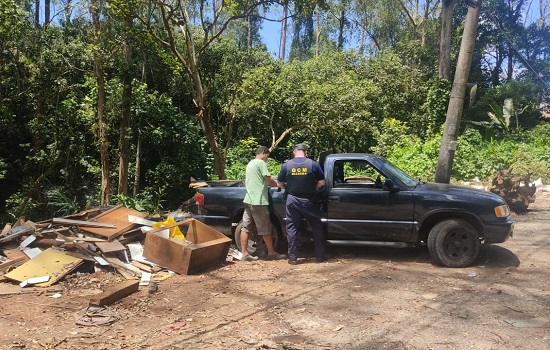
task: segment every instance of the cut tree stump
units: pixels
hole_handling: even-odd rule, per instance
[[[513,174],[511,168],[505,171],[502,170],[498,172],[492,181],[492,186],[490,191],[501,196],[506,202],[512,211],[517,213],[521,213],[526,211],[530,203],[534,203],[535,197],[536,187],[530,184],[530,179],[531,173],[528,173],[524,176]]]

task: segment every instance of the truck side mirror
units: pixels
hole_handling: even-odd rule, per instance
[[[393,192],[397,192],[397,188],[394,185],[393,181],[390,179],[386,178],[383,183],[382,188],[385,191]]]

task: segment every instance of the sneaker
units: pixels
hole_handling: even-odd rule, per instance
[[[298,263],[298,261],[297,260],[289,259],[288,258],[288,263],[291,265],[297,265]]]
[[[282,254],[276,253],[272,255],[267,255],[265,259],[268,260],[280,260],[288,258],[286,254]]]
[[[316,258],[316,262],[319,263],[321,263],[326,261],[329,259],[325,256],[324,256],[320,258]]]
[[[250,255],[247,255],[242,258],[243,261],[251,262],[249,261],[254,261],[258,260],[258,257]]]

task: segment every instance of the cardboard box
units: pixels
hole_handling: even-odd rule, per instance
[[[194,274],[214,264],[221,263],[226,259],[232,240],[225,235],[203,223],[195,219],[190,218],[172,225],[152,230],[147,232],[144,245],[144,257],[153,262],[170,270],[180,274]],[[164,238],[156,234],[158,232],[178,226],[184,235],[186,240],[193,243],[186,246],[181,240]]]

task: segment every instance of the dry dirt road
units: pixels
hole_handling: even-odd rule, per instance
[[[76,274],[54,287],[61,290],[61,298],[51,299],[52,291],[33,291],[27,294],[9,294],[20,290],[19,286],[0,283],[0,349],[328,349],[550,349],[550,193],[537,193],[537,198],[526,214],[515,216],[515,235],[504,244],[482,247],[478,260],[469,268],[451,269],[432,266],[426,249],[329,248],[330,261],[318,264],[308,259],[294,267],[283,261],[234,262],[194,276],[175,276],[159,283],[157,292],[149,294],[146,287],[106,309],[116,321],[106,326],[80,326],[76,324],[91,295],[100,292],[119,278],[112,273]],[[313,256],[306,246],[303,251],[305,258]]]

